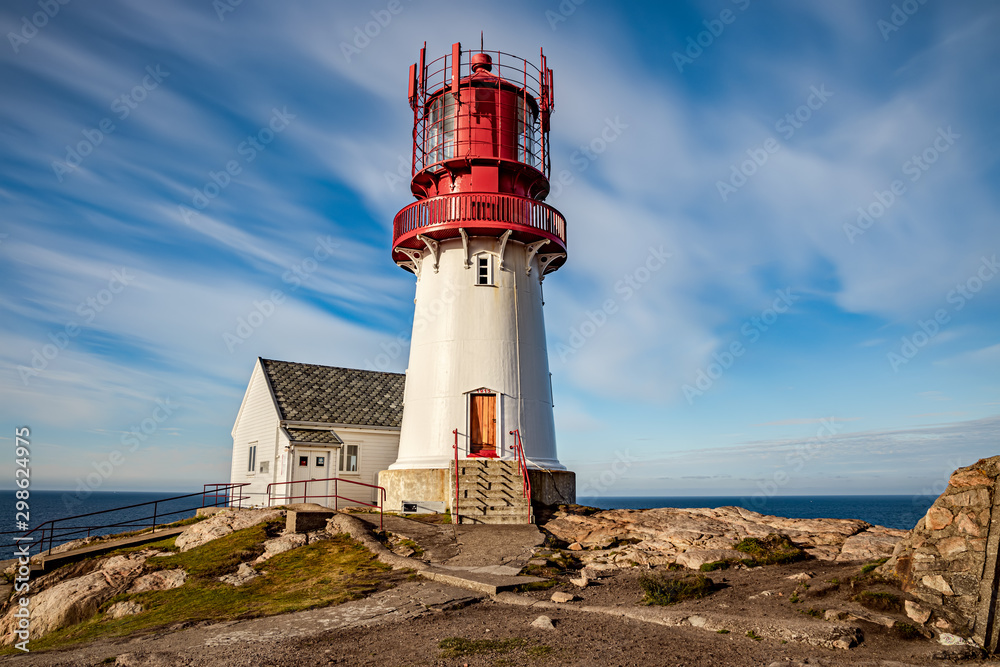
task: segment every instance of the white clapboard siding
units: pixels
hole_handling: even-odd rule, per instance
[[[257,506],[266,504],[266,486],[277,479],[276,467],[280,467],[277,457],[279,430],[279,416],[259,359],[255,367],[232,432],[233,440],[233,460],[231,472],[231,483],[250,482],[250,486],[242,488],[242,495],[252,497],[242,502],[243,506],[252,505]],[[257,443],[256,465],[253,473],[248,472],[249,445],[253,442]],[[260,464],[265,461],[269,462],[267,474],[260,473]]]
[[[399,430],[372,430],[341,427],[336,430],[345,444],[359,444],[359,474],[343,473],[339,474],[342,479],[356,481],[374,485],[377,484],[377,476],[380,471],[385,470],[396,460],[399,441]],[[340,495],[352,499],[369,503],[376,503],[378,499],[377,490],[345,484],[340,486]]]

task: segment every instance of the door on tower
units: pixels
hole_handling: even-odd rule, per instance
[[[496,457],[496,432],[497,428],[496,409],[496,394],[487,394],[475,393],[470,395],[470,456]]]
[[[331,504],[333,498],[325,497],[332,494],[330,481],[309,481],[313,480],[323,480],[332,477],[330,450],[308,450],[298,449],[293,455],[292,461],[293,467],[293,480],[298,483],[292,484],[291,501],[297,503],[308,502],[317,503],[325,506]]]

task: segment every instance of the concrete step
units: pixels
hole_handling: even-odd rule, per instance
[[[478,516],[527,516],[531,513],[529,508],[501,507],[472,507],[459,505],[459,513],[463,515]]]
[[[502,524],[509,525],[528,524],[533,523],[533,517],[507,516],[461,516],[459,522],[463,524],[481,524],[498,525]]]

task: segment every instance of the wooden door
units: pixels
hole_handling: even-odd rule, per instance
[[[470,454],[481,456],[496,456],[496,394],[472,394],[470,404]]]

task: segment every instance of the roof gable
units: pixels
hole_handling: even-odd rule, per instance
[[[261,363],[277,403],[280,419],[290,421],[389,427],[400,427],[402,416],[405,374],[371,371],[262,359]]]

